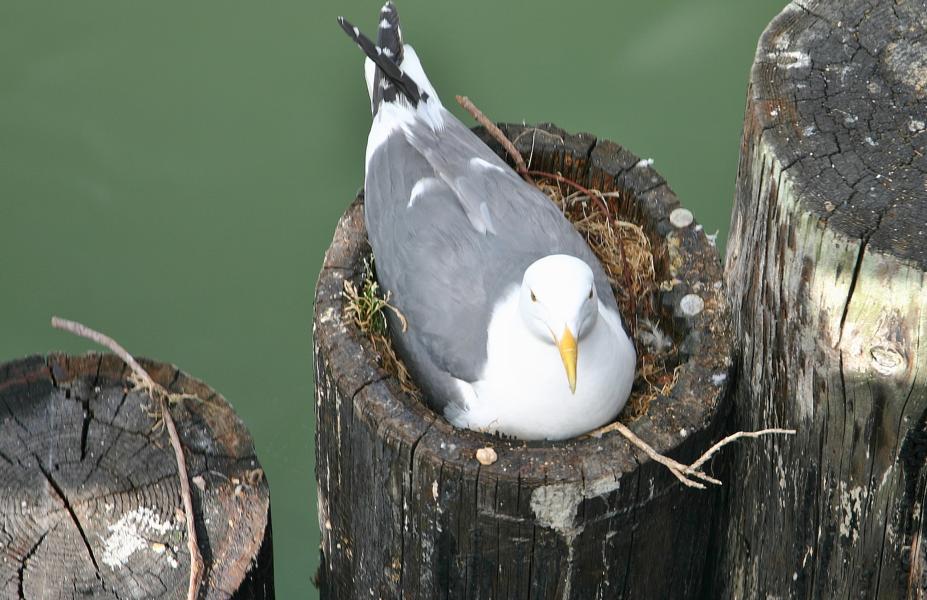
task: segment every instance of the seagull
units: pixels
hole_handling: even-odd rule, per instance
[[[341,16],[338,23],[367,56],[364,70],[373,118],[365,155],[365,222],[380,284],[390,295],[391,304],[406,318],[405,331],[390,314],[392,342],[433,409],[457,427],[529,440],[560,440],[586,433],[613,420],[627,401],[635,374],[636,354],[620,316],[615,298],[602,266],[577,231],[543,192],[524,180],[442,105],[412,46],[404,44],[396,8],[388,1],[381,10],[376,45]]]

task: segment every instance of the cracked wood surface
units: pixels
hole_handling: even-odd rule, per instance
[[[798,429],[795,438],[771,438],[739,446],[729,456],[739,484],[728,488],[728,525],[720,539],[714,592],[717,597],[829,598],[834,597],[894,598],[927,596],[927,559],[923,510],[927,484],[927,335],[927,160],[924,155],[927,144],[927,2],[918,1],[874,2],[830,0],[792,3],[772,22],[761,37],[751,75],[726,270],[740,355],[735,407],[736,429],[774,426]]]
[[[343,313],[343,282],[360,276],[363,258],[369,254],[363,222],[363,199],[358,197],[339,222],[317,283],[314,325],[316,400],[316,470],[322,559],[318,575],[322,598],[441,598],[538,598],[697,597],[701,589],[717,492],[686,489],[667,470],[644,459],[615,431],[597,439],[577,439],[559,443],[518,442],[456,428],[401,392],[397,382],[379,368],[373,347]],[[729,320],[717,254],[697,223],[675,228],[668,217],[680,204],[661,176],[619,145],[586,134],[570,135],[548,124],[541,130],[519,126],[502,127],[535,169],[559,173],[602,191],[627,190],[624,211],[643,224],[659,252],[658,279],[678,281],[657,298],[686,360],[672,394],[654,400],[647,415],[632,424],[632,429],[662,452],[689,463],[720,436],[725,414],[731,356]],[[680,299],[693,293],[703,298],[705,310],[691,317],[679,309]],[[496,449],[498,462],[483,466],[475,459],[475,451],[488,445]],[[483,138],[501,155],[496,142]]]
[[[129,369],[114,355],[89,354],[77,357],[58,355],[36,356],[0,365],[0,594],[5,598],[49,599],[92,598],[186,598],[189,556],[175,459],[165,433],[153,428],[151,398],[128,385]],[[140,360],[152,377],[169,391],[196,395],[172,407],[190,470],[200,543],[207,570],[200,598],[273,598],[272,562],[268,487],[255,456],[251,438],[226,401],[205,385],[168,365]],[[205,485],[202,490],[195,484],[199,477]]]

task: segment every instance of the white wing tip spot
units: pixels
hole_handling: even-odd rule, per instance
[[[431,177],[426,177],[416,182],[411,191],[409,201],[407,207],[411,209],[419,198],[427,192],[429,188],[432,188],[440,182],[436,179]]]
[[[480,206],[480,210],[481,216],[485,224],[485,228],[489,233],[495,234],[496,232],[493,225],[488,206],[486,202],[481,202]]]

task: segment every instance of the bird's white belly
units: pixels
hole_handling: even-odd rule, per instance
[[[528,332],[515,312],[508,314],[504,305],[494,313],[489,329],[487,365],[480,379],[472,384],[460,383],[467,405],[465,410],[450,417],[454,425],[482,431],[501,433],[525,439],[565,439],[590,431],[612,420],[624,406],[632,385],[636,360],[633,346],[621,327],[616,315],[601,307],[597,323],[579,340],[576,385],[575,394],[570,391],[565,370],[556,346],[539,340]]]

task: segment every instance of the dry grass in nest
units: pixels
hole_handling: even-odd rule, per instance
[[[537,184],[561,210],[583,236],[602,264],[609,279],[622,315],[630,326],[638,357],[637,373],[631,395],[618,420],[630,423],[646,413],[651,402],[660,395],[667,395],[675,384],[678,373],[678,353],[674,340],[660,327],[660,318],[654,308],[654,298],[657,291],[654,256],[649,239],[641,227],[634,223],[606,216],[590,198],[557,182],[541,180]],[[402,314],[389,303],[389,295],[381,290],[375,277],[372,258],[364,261],[364,269],[358,284],[348,280],[344,281],[345,313],[367,336],[379,358],[380,366],[398,380],[403,390],[417,400],[422,400],[423,396],[403,362],[396,354],[389,338],[388,323],[385,311],[392,310],[405,329],[405,320]],[[609,214],[617,214],[618,204],[625,195],[621,192],[603,193],[591,190],[609,209]]]

